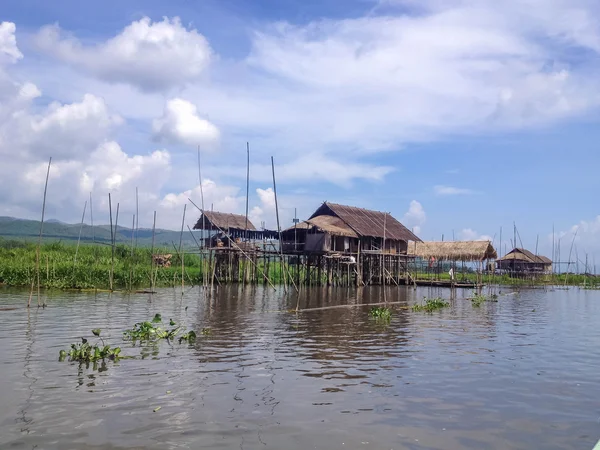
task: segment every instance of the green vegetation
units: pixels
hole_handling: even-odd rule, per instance
[[[121,348],[106,345],[101,336],[101,329],[97,328],[91,330],[93,335],[99,338],[101,343],[90,344],[86,338],[82,338],[81,344],[72,344],[69,351],[63,350],[59,351],[59,361],[64,361],[68,356],[70,361],[74,361],[88,364],[108,360],[116,361],[127,357],[121,356]],[[136,323],[133,328],[124,332],[123,335],[124,340],[138,341],[153,344],[162,339],[171,340],[180,332],[182,327],[177,325],[171,318],[169,325],[175,328],[165,329],[161,328],[162,319],[161,315],[157,313],[151,321]],[[191,344],[196,340],[197,335],[192,329],[182,335],[179,339],[180,344],[185,341]],[[207,335],[207,328],[203,328],[202,333]]]
[[[169,323],[173,328],[169,329],[164,329],[161,327],[162,319],[161,315],[157,313],[151,321],[136,323],[133,328],[124,332],[124,339],[134,341],[149,342],[162,339],[171,340],[177,336],[181,330],[181,326],[179,326],[171,319]],[[179,342],[186,341],[192,343],[196,338],[196,333],[193,331],[189,331],[180,337]]]
[[[112,347],[109,345],[105,345],[101,337],[102,345],[98,343],[91,345],[86,338],[82,338],[82,342],[79,344],[72,344],[69,351],[61,350],[59,353],[59,361],[63,361],[68,356],[70,361],[77,361],[81,363],[87,363],[107,360],[119,360],[121,349],[118,347]],[[95,329],[91,331],[95,336],[100,337],[101,329]]]
[[[480,307],[482,303],[486,302],[487,301],[492,302],[496,302],[498,301],[498,297],[496,294],[486,295],[474,292],[473,297],[470,298],[471,302],[474,307]]]
[[[390,309],[386,307],[374,307],[369,311],[369,315],[374,318],[378,321],[390,321],[391,319],[392,314]]]
[[[60,289],[111,289],[110,277],[112,269],[112,289],[126,289],[133,290],[143,288],[181,286],[181,261],[174,246],[169,247],[155,247],[154,254],[171,254],[171,265],[167,267],[152,266],[151,249],[146,247],[137,247],[132,254],[131,247],[123,244],[116,244],[114,252],[114,268],[112,268],[112,250],[110,245],[96,244],[80,244],[78,251],[75,243],[47,242],[41,246],[40,267],[40,284],[41,288]],[[0,239],[0,285],[28,287],[37,283],[36,268],[36,243],[30,242]],[[202,260],[196,249],[186,249],[184,256],[184,277],[186,285],[203,283]],[[271,261],[266,270],[268,278],[274,283],[281,283],[284,278],[280,262]],[[264,279],[260,270],[264,270],[263,262],[259,261],[258,282],[263,283]],[[208,261],[204,259],[207,283],[213,270],[208,268]],[[240,273],[245,265],[240,263]]]
[[[565,285],[565,279],[567,286],[579,286],[589,288],[600,288],[600,275],[590,275],[569,273],[540,275],[536,277],[522,278],[512,277],[508,274],[496,275],[486,273],[479,277],[479,281],[487,285],[496,285],[519,286],[527,287],[530,286],[558,286]],[[436,273],[412,272],[414,278],[418,280],[431,280],[450,281],[450,274],[442,272]],[[474,283],[478,280],[474,273],[467,273],[465,274],[456,274],[455,282],[459,283]]]
[[[444,308],[449,306],[450,304],[444,300],[440,297],[434,298],[428,298],[424,297],[422,302],[419,304],[413,305],[412,310],[416,312],[417,311],[422,311],[431,312],[435,310]]]

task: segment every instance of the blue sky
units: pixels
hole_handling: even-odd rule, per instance
[[[325,200],[389,211],[425,240],[494,238],[497,245],[501,226],[506,244],[515,221],[524,246],[534,249],[539,234],[540,252],[550,253],[552,226],[563,241],[563,256],[576,230],[579,254],[600,255],[600,213],[595,196],[599,189],[598,123],[600,51],[599,5],[586,0],[527,1],[398,0],[366,1],[148,1],[60,2],[4,0],[0,22],[0,101],[0,154],[7,163],[1,170],[0,215],[38,217],[42,174],[49,155],[55,159],[49,193],[49,216],[76,222],[91,191],[99,220],[107,213],[105,195],[111,191],[127,215],[133,213],[135,187],[140,188],[141,224],[147,223],[156,208],[161,226],[175,228],[188,197],[200,200],[195,147],[201,145],[205,200],[219,209],[242,213],[245,207],[245,142],[251,144],[251,218],[275,226],[270,176],[270,155],[275,157],[283,224],[290,226],[295,207],[303,219]]]

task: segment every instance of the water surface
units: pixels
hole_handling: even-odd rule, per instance
[[[600,292],[580,290],[524,290],[512,295],[503,287],[499,301],[474,308],[460,290],[448,309],[430,314],[410,311],[409,307],[424,296],[448,296],[450,291],[406,288],[312,289],[298,297],[263,288],[225,287],[209,299],[198,287],[185,292],[166,288],[157,294],[47,293],[47,309],[24,309],[29,293],[0,288],[0,449],[133,449],[221,448],[231,449],[591,449],[600,436],[600,352]],[[122,342],[122,331],[139,321],[148,320],[157,312],[192,329],[211,328],[192,345],[162,342],[157,346],[141,347]],[[123,353],[137,358],[108,364],[104,372],[57,360],[58,352],[99,326],[107,343],[123,346]],[[393,318],[387,327],[368,317],[369,303],[392,302]],[[301,309],[318,308],[291,314],[298,301]]]

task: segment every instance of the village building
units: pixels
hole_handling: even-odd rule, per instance
[[[496,261],[497,269],[502,272],[519,275],[520,274],[547,274],[552,273],[552,260],[544,256],[537,255],[528,250],[521,248],[515,248],[501,258]]]
[[[287,252],[314,253],[345,253],[350,254],[367,253],[378,253],[406,255],[409,241],[420,242],[419,238],[396,219],[388,213],[369,210],[361,208],[324,202],[307,220],[287,229],[282,232],[283,249]]]

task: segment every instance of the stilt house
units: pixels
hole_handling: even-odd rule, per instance
[[[518,274],[535,273],[552,273],[552,260],[544,256],[536,255],[528,250],[520,248],[515,248],[501,258],[496,261],[498,270],[505,272]]]
[[[324,202],[312,215],[309,219],[285,230],[281,233],[285,252],[318,253],[326,253],[330,252],[355,254],[360,253],[380,253],[406,255],[409,241],[421,242],[419,238],[388,213]]]

